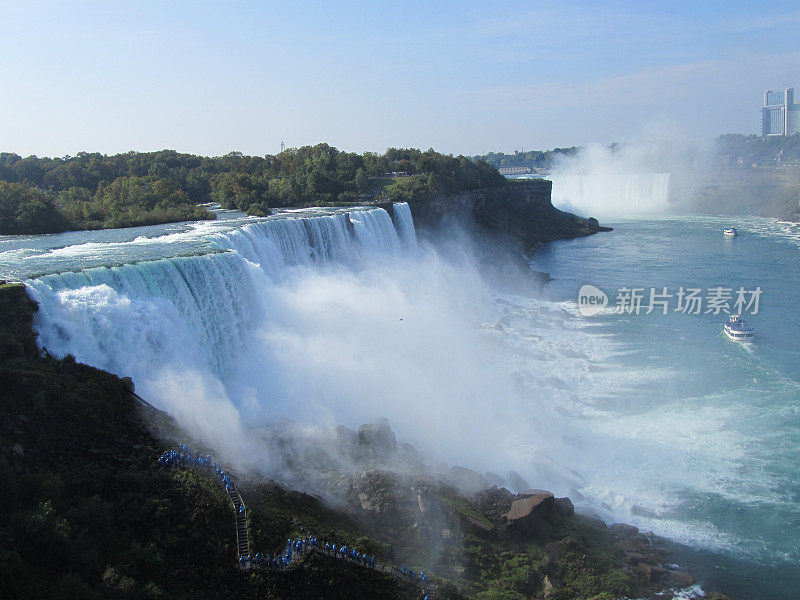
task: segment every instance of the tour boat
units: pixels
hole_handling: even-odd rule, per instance
[[[733,237],[737,235],[738,235],[738,233],[736,229],[732,227],[733,228],[725,228],[723,232],[725,236]]]
[[[754,332],[754,328],[748,323],[744,321],[737,315],[731,315],[728,320],[724,325],[724,332],[731,340],[738,341],[747,341],[753,338]]]

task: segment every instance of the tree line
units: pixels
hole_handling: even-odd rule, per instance
[[[751,166],[772,166],[780,164],[800,164],[800,134],[785,136],[768,136],[733,134],[723,134],[716,138],[715,153],[720,164]],[[583,147],[576,146],[547,150],[515,151],[512,155],[501,152],[491,152],[486,155],[472,157],[476,160],[482,160],[495,167],[525,167],[541,169],[552,169],[560,157],[571,157],[580,152]],[[624,144],[613,143],[608,146],[613,152],[621,148]]]
[[[737,163],[741,160],[742,166],[749,166],[753,165],[764,166],[780,164],[800,164],[800,133],[788,136],[766,136],[731,134],[726,134],[717,138],[717,154],[725,162],[732,164]]]
[[[581,147],[567,147],[565,148],[556,148],[552,150],[542,150],[516,151],[512,154],[506,154],[502,152],[491,152],[485,155],[479,156],[475,156],[474,160],[482,160],[497,168],[502,167],[524,167],[540,169],[547,169],[552,168],[560,157],[568,157],[573,156],[581,150]]]
[[[447,193],[503,185],[506,180],[486,161],[428,151],[391,148],[383,154],[342,152],[326,143],[283,151],[279,155],[247,156],[235,151],[220,157],[206,157],[166,150],[145,153],[135,152],[113,155],[82,152],[73,157],[51,158],[0,153],[0,234],[34,234],[68,230],[122,227],[214,218],[214,214],[201,205],[212,202],[253,215],[267,215],[272,208],[356,203],[373,200],[420,201],[436,193]]]

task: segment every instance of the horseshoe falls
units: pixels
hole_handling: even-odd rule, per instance
[[[678,556],[737,597],[790,598],[800,582],[799,486],[800,408],[797,343],[800,325],[792,300],[800,294],[795,272],[800,268],[800,229],[769,219],[649,218],[619,221],[611,233],[549,244],[535,255],[532,266],[556,277],[538,297],[493,288],[479,251],[480,241],[438,230],[417,236],[409,206],[396,203],[390,213],[382,209],[304,209],[256,219],[221,210],[219,221],[117,230],[0,238],[1,276],[23,280],[40,307],[35,323],[40,345],[55,356],[73,355],[78,360],[133,379],[139,394],[167,412],[195,436],[245,466],[278,478],[290,478],[290,470],[259,445],[258,428],[290,421],[312,432],[387,417],[399,439],[413,444],[430,462],[502,474],[515,471],[529,483],[573,498],[578,508],[612,522],[625,521],[682,543]],[[611,294],[620,287],[759,286],[764,290],[761,312],[752,318],[758,335],[752,346],[737,345],[720,336],[722,317],[713,314],[617,315],[610,311],[585,319],[577,311],[577,290],[588,282]],[[742,234],[734,240],[723,240],[721,229],[733,224]]]
[[[589,174],[553,173],[553,203],[560,208],[583,215],[596,215],[601,218],[610,216],[615,217],[659,213],[669,207],[671,173],[625,173],[612,170],[598,170]]]

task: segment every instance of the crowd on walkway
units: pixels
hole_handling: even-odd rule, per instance
[[[239,561],[241,568],[273,568],[284,569],[307,552],[312,550],[320,552],[336,558],[348,560],[368,568],[374,568],[376,557],[361,553],[344,545],[332,544],[326,541],[324,545],[315,536],[295,539],[287,539],[283,552],[279,555],[272,556],[268,554],[257,553],[252,556],[248,555],[240,557]]]
[[[210,455],[203,455],[197,450],[193,451],[187,444],[183,443],[179,445],[178,450],[169,450],[162,453],[158,460],[159,464],[166,466],[180,466],[190,468],[199,468],[213,473],[229,494],[232,490],[233,484],[228,473],[223,470],[216,462],[212,461]],[[239,512],[244,512],[244,504],[240,502],[235,508]]]
[[[376,557],[359,551],[346,545],[334,543],[329,541],[321,542],[316,536],[293,539],[287,539],[282,553],[275,556],[259,552],[253,555],[248,554],[239,556],[239,565],[244,571],[255,568],[284,570],[309,551],[316,551],[326,555],[368,568],[376,569]],[[234,503],[234,509],[241,514],[245,514],[245,506],[240,499],[237,505],[238,494],[231,495],[234,485],[229,476],[209,455],[204,455],[182,442],[176,450],[169,450],[162,453],[157,462],[163,466],[174,466],[190,468],[198,468],[214,475],[221,485],[223,485]],[[428,579],[424,571],[417,572],[408,568],[404,563],[399,570],[395,567],[377,568],[382,571],[394,574],[398,574],[407,579],[418,581],[425,587]],[[427,594],[422,600],[428,600]]]

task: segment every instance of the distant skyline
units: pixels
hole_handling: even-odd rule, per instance
[[[660,137],[715,137],[722,133],[759,133],[763,91],[800,86],[800,8],[796,2],[618,2],[436,2],[228,2],[71,0],[0,2],[0,150],[54,157],[84,151],[108,153],[167,149],[216,156],[234,150],[255,155],[279,153],[282,140],[289,147],[326,142],[346,151],[384,151],[388,146],[415,147],[467,155]]]

